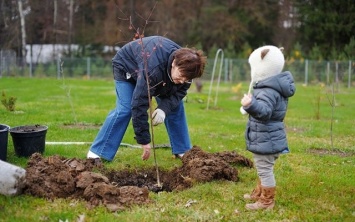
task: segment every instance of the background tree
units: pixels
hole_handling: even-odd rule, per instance
[[[18,0],[18,7],[20,19],[20,23],[21,37],[21,52],[20,56],[25,57],[26,55],[26,41],[25,18],[25,12],[26,6],[23,5],[23,0]]]
[[[1,16],[0,23],[0,48],[3,49],[14,49],[19,55],[21,52],[21,42],[20,38],[21,38],[20,34],[21,32],[20,28],[19,13],[18,8],[17,1],[13,0],[10,1],[6,0],[1,0],[0,15]]]
[[[103,46],[120,46],[132,39],[135,33],[130,24],[138,28],[145,27],[144,36],[157,35],[162,35],[172,39],[181,45],[192,47],[198,45],[208,54],[214,47],[228,49],[228,54],[242,58],[246,58],[247,52],[264,44],[271,44],[285,47],[285,53],[289,55],[297,42],[300,47],[304,58],[311,56],[326,59],[354,59],[354,40],[350,40],[355,34],[355,7],[354,0],[330,1],[308,0],[281,0],[253,1],[229,0],[224,1],[212,0],[143,0],[82,0],[78,1],[70,0],[23,0],[27,40],[27,44],[75,44],[80,48],[71,55],[80,57],[87,56],[105,56],[109,58],[113,56],[114,50],[102,54]],[[0,49],[12,49],[21,57],[21,28],[17,0],[0,0]],[[143,19],[150,17],[149,21]]]
[[[299,28],[297,31],[297,38],[302,44],[306,53],[310,51],[315,44],[319,47],[322,54],[325,59],[337,59],[330,55],[333,49],[340,53],[343,51],[345,46],[349,44],[352,37],[354,37],[355,29],[355,5],[354,0],[330,1],[308,0],[295,0],[295,6],[298,10],[298,17],[300,24]]]
[[[275,23],[274,26],[273,31],[272,42],[277,45],[280,46],[284,47],[285,51],[289,53],[293,46],[297,41],[296,37],[296,33],[299,22],[297,16],[297,12],[298,14],[297,8],[293,5],[294,0],[280,0],[279,3],[279,14],[277,22],[277,26]]]

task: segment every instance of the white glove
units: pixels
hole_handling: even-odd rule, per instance
[[[247,113],[244,109],[242,105],[240,108],[240,111],[242,115],[246,115]]]
[[[164,111],[160,109],[157,109],[153,112],[152,117],[152,122],[153,126],[156,126],[164,122],[165,117],[165,113]]]

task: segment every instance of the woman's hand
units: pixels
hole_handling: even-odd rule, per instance
[[[151,147],[150,144],[145,144],[147,145],[142,145],[143,152],[142,156],[142,160],[148,160],[150,156]]]
[[[157,109],[153,112],[152,117],[152,123],[155,127],[156,126],[164,122],[165,118],[165,116],[166,116],[164,111],[160,109]]]

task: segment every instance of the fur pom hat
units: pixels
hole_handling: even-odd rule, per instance
[[[253,51],[249,57],[248,61],[250,65],[251,69],[251,77],[253,82],[257,82],[265,79],[272,76],[279,74],[282,70],[284,66],[285,61],[284,56],[282,52],[283,48],[279,48],[274,46],[268,45],[259,48]]]
[[[276,75],[281,73],[285,63],[283,52],[282,54],[283,48],[279,48],[275,46],[270,45],[266,45],[258,48],[252,52],[248,59],[251,69],[251,81],[249,87],[248,94],[250,94],[252,89],[253,84],[257,82]],[[240,110],[242,114],[246,114],[245,110],[241,106]]]

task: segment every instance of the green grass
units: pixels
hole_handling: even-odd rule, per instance
[[[355,221],[355,162],[354,158],[355,146],[355,120],[354,116],[355,102],[355,89],[342,88],[335,94],[336,104],[333,120],[328,98],[332,98],[328,87],[314,86],[303,86],[298,83],[296,95],[290,99],[288,112],[285,121],[291,153],[280,157],[275,166],[277,185],[276,207],[271,211],[248,212],[244,208],[243,194],[252,191],[256,178],[255,169],[239,168],[239,182],[217,181],[196,185],[190,189],[178,192],[150,194],[153,204],[141,206],[135,206],[123,212],[110,213],[103,206],[87,210],[85,201],[58,199],[53,201],[24,195],[12,197],[0,196],[0,221],[76,221],[80,215],[84,215],[86,221],[274,221]],[[115,98],[113,81],[109,80],[55,79],[0,78],[0,88],[8,97],[12,96],[17,97],[16,112],[9,112],[1,105],[0,110],[0,123],[6,124],[12,127],[23,125],[40,124],[49,126],[46,141],[71,141],[92,142],[110,109],[114,107]],[[217,106],[214,106],[215,88],[212,92],[210,108],[206,111],[209,83],[205,82],[202,93],[196,93],[194,86],[190,91],[185,104],[192,143],[201,147],[207,152],[230,151],[234,150],[243,155],[251,158],[252,154],[245,150],[244,131],[247,118],[239,113],[241,95],[247,91],[248,83],[244,83],[240,92],[232,92],[233,85],[222,83],[218,95]],[[127,167],[136,168],[154,166],[154,160],[140,161],[141,149],[121,147],[112,163],[105,163],[106,167],[119,170]],[[57,154],[70,158],[85,158],[89,145],[46,145],[44,156],[49,156]],[[156,149],[158,166],[169,170],[181,165],[181,161],[172,158],[170,149]],[[333,147],[348,155],[319,155],[308,152],[312,148],[323,148],[332,152],[330,129],[330,122],[333,121]],[[15,154],[10,134],[7,161],[25,168],[28,158],[19,158]],[[154,128],[155,144],[169,143],[164,126],[159,126]],[[132,126],[130,125],[123,140],[124,143],[135,144]],[[189,207],[184,206],[190,200],[197,201]]]

